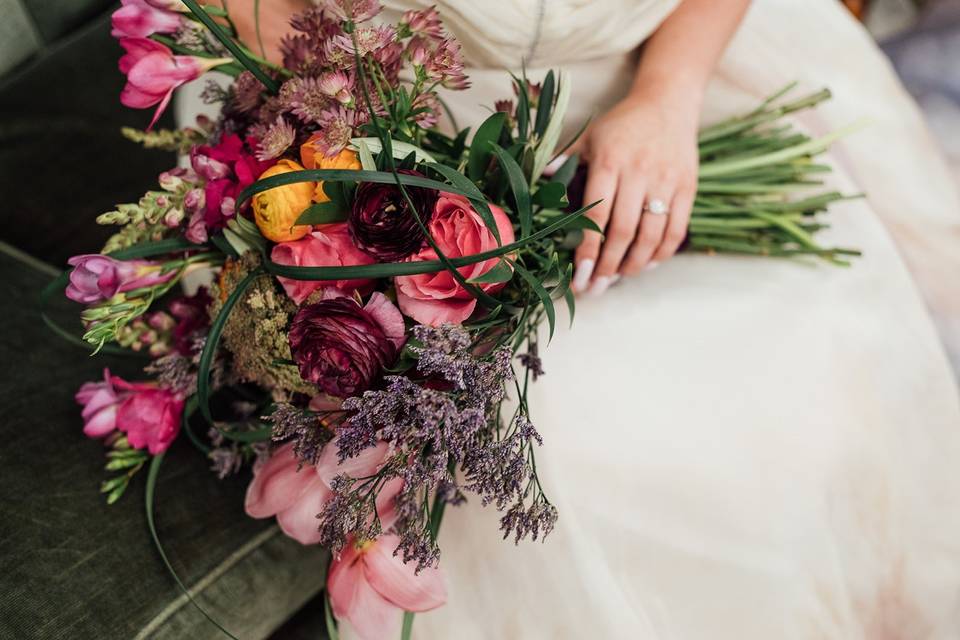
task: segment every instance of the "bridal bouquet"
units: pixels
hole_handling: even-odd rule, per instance
[[[467,89],[459,44],[445,32],[435,8],[407,12],[396,25],[371,22],[380,9],[376,0],[331,0],[292,19],[280,66],[266,61],[238,39],[228,13],[187,0],[125,0],[113,18],[114,32],[126,52],[119,63],[128,80],[120,99],[128,106],[154,109],[154,123],[180,85],[214,69],[236,78],[227,90],[211,83],[204,98],[222,105],[220,118],[176,131],[126,131],[145,146],[178,150],[189,162],[160,176],[158,189],[97,219],[120,228],[99,254],[77,256],[44,294],[59,290],[82,305],[83,338],[53,326],[63,335],[99,351],[146,355],[146,381],[127,381],[106,371],[103,380],[86,384],[77,392],[87,436],[105,440],[110,477],[100,487],[110,504],[120,498],[139,469],[147,467],[147,520],[162,558],[152,505],[163,454],[182,432],[207,457],[219,477],[253,468],[245,509],[254,518],[276,518],[283,532],[302,543],[323,545],[334,553],[326,581],[329,632],[346,620],[363,639],[410,633],[413,614],[440,606],[446,598],[437,539],[444,510],[471,495],[501,511],[503,537],[539,539],[549,534],[559,516],[537,477],[535,457],[541,438],[531,421],[527,386],[541,374],[540,335],[552,336],[561,299],[573,317],[572,252],[585,228],[600,231],[584,214],[593,205],[571,208],[566,190],[578,170],[575,156],[560,164],[562,120],[571,95],[568,81],[551,71],[538,86],[514,77],[514,100],[500,102],[472,133],[441,134],[439,89]],[[779,255],[812,254],[840,263],[845,251],[818,247],[811,234],[822,226],[816,216],[841,195],[790,196],[826,168],[811,161],[832,139],[812,140],[778,123],[782,116],[826,98],[820,94],[782,105],[778,94],[754,112],[702,131],[702,176],[688,249]],[[185,296],[184,280],[207,274],[209,283]]]

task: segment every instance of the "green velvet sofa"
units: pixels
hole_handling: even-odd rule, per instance
[[[0,310],[4,323],[0,336],[0,401],[4,418],[0,425],[0,639],[200,639],[225,637],[194,608],[167,572],[152,543],[144,515],[144,471],[119,502],[109,507],[98,492],[105,460],[101,443],[85,438],[73,394],[82,382],[98,379],[105,365],[122,376],[137,377],[139,365],[132,358],[90,358],[85,350],[62,340],[43,325],[38,310],[38,293],[71,255],[98,250],[109,231],[92,223],[95,216],[116,203],[137,199],[175,159],[165,154],[140,151],[119,135],[121,125],[144,126],[149,115],[123,108],[117,100],[123,80],[115,65],[121,50],[109,36],[110,3],[99,0],[0,0],[0,213]],[[198,602],[238,638],[322,638],[322,609],[316,598],[324,581],[325,555],[318,547],[304,547],[282,535],[273,521],[250,520],[242,511],[247,474],[220,481],[206,470],[209,462],[183,438],[172,447],[160,473],[156,501],[157,528],[171,562]],[[58,297],[51,314],[62,325],[79,330],[76,306]]]

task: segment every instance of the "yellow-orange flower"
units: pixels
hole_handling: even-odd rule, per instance
[[[356,153],[346,148],[330,158],[317,148],[316,142],[317,134],[315,134],[301,146],[301,157],[304,167],[311,169],[327,169],[360,170],[362,166]],[[313,199],[315,203],[326,202],[330,200],[323,190],[323,181],[317,181]]]
[[[275,242],[282,242],[296,240],[304,236],[312,230],[312,225],[295,225],[297,218],[311,205],[315,187],[314,182],[300,182],[269,189],[253,197],[253,208],[255,221],[261,232],[267,238]],[[259,178],[262,179],[289,172],[303,170],[302,166],[293,161],[284,159],[265,171]]]

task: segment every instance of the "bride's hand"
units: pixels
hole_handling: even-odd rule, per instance
[[[622,275],[628,276],[656,266],[673,255],[684,240],[696,191],[698,166],[697,131],[699,100],[691,96],[666,97],[653,87],[639,88],[589,127],[577,149],[590,165],[584,202],[603,201],[586,214],[605,232],[605,237],[587,230],[575,256],[576,274],[573,285],[575,290],[601,294]],[[657,201],[666,206],[667,214],[659,213]]]

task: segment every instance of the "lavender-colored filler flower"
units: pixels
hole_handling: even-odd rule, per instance
[[[463,501],[463,490],[478,494],[483,504],[495,504],[499,510],[508,509],[501,522],[505,537],[513,533],[517,541],[529,535],[534,539],[548,534],[556,521],[556,509],[544,498],[532,466],[534,444],[541,444],[540,436],[522,411],[517,411],[507,426],[501,426],[500,413],[507,382],[513,378],[511,350],[504,347],[484,356],[473,355],[470,335],[460,326],[446,325],[439,327],[416,326],[412,333],[420,346],[410,348],[418,358],[418,372],[448,389],[429,388],[405,376],[388,376],[385,389],[366,391],[362,396],[346,399],[342,409],[351,413],[338,430],[338,444],[341,461],[352,457],[384,440],[394,452],[372,481],[361,483],[342,475],[333,486],[333,496],[320,514],[321,543],[338,550],[350,534],[371,535],[379,530],[370,486],[380,486],[392,477],[404,480],[396,505],[398,517],[392,529],[400,536],[399,552],[406,562],[417,561],[418,570],[438,563],[439,549],[431,526],[428,499],[432,495],[452,503]],[[465,478],[461,486],[453,472],[459,465]]]

